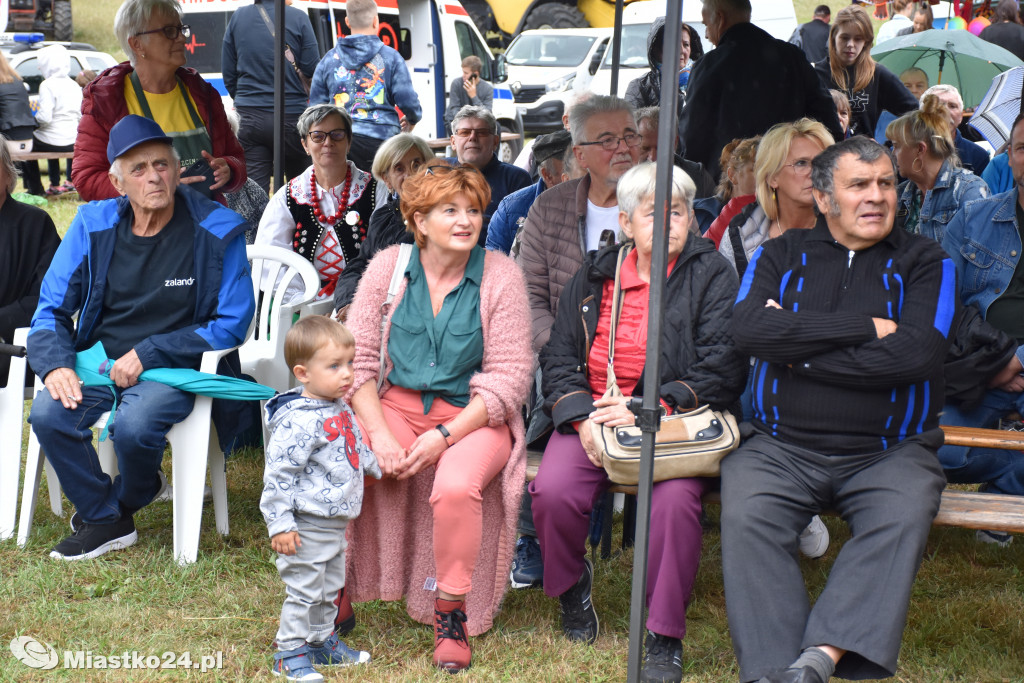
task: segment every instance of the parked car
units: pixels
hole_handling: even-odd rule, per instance
[[[589,28],[585,29],[541,29],[524,31],[513,40],[505,54],[508,73],[508,82],[523,122],[524,129],[530,132],[547,132],[560,129],[566,101],[577,87],[586,88],[599,66],[611,39],[612,28]]]
[[[40,33],[31,34],[4,34],[5,39],[0,41],[0,50],[25,83],[29,91],[31,105],[35,111],[40,85],[44,78],[39,71],[37,52],[47,46],[57,44],[62,45],[68,50],[71,62],[70,77],[75,78],[82,70],[91,70],[97,73],[117,64],[117,60],[110,54],[96,50],[92,45],[74,42],[43,41]]]

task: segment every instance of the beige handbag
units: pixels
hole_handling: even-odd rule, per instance
[[[655,441],[653,482],[680,478],[704,476],[719,476],[719,461],[738,446],[740,438],[737,421],[728,411],[713,411],[709,405],[704,405],[686,413],[663,417]],[[610,480],[618,484],[633,485],[638,484],[642,437],[641,429],[635,425],[608,427],[590,422],[593,440],[601,450],[603,466]],[[614,285],[609,344],[607,378],[605,397],[622,397],[613,368],[615,338],[621,303],[620,272],[623,261],[630,248],[627,244],[620,249]]]

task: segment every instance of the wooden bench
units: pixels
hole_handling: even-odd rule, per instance
[[[74,152],[32,152],[30,153],[16,153],[11,155],[14,161],[40,161],[54,159],[72,159],[74,156]]]
[[[1016,496],[947,489],[943,491],[939,510],[933,525],[1024,533],[1024,496]],[[944,426],[945,444],[974,447],[986,447],[1024,451],[1024,432]],[[538,451],[528,451],[526,479],[531,482],[536,476],[542,453]],[[609,488],[609,492],[636,495],[638,487],[614,484]],[[704,503],[720,504],[720,495],[717,490],[704,495]],[[606,532],[606,540],[602,542],[602,556],[607,557],[610,541]],[[632,528],[634,521],[627,508],[624,527]],[[623,548],[632,544],[631,532],[625,532],[623,540]]]

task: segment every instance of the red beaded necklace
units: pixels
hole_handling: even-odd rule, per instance
[[[320,200],[318,196],[315,169],[311,173],[310,189],[313,202],[313,212],[315,217],[323,224],[334,226],[342,216],[348,205],[352,179],[351,169],[347,167],[345,181],[337,212],[332,216],[325,216],[321,208]]]

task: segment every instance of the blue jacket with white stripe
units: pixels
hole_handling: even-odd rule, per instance
[[[196,303],[192,324],[180,329],[150,336],[133,347],[144,368],[165,367],[198,367],[203,352],[236,346],[245,339],[255,308],[250,268],[247,260],[244,233],[247,224],[241,216],[184,186],[179,186],[176,196],[184,200],[195,229],[194,247],[196,280]],[[105,287],[116,241],[117,226],[123,214],[130,209],[129,199],[122,197],[92,202],[81,207],[55,255],[42,283],[39,304],[33,317],[27,345],[28,357],[34,372],[43,378],[56,368],[75,368],[75,353],[91,346],[94,341],[91,337],[102,312]]]

